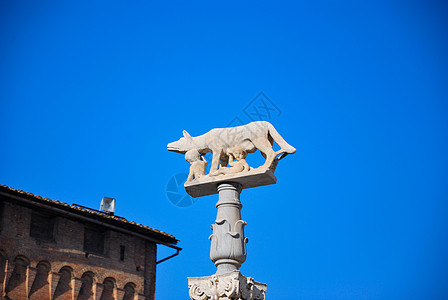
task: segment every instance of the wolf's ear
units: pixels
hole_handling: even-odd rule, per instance
[[[184,137],[188,140],[192,140],[192,138],[190,134],[185,130],[183,130],[183,133]]]

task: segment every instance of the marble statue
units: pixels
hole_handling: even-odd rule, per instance
[[[187,182],[191,181],[195,179],[199,179],[205,175],[205,169],[207,165],[207,162],[204,157],[200,155],[200,153],[195,149],[194,149],[187,151],[185,154],[185,160],[191,164],[190,169],[189,176],[188,174]]]
[[[209,174],[214,176],[222,174],[235,173],[249,170],[247,163],[242,158],[238,159],[233,152],[237,146],[239,157],[244,156],[248,153],[253,153],[258,149],[266,159],[264,164],[260,168],[265,169],[269,168],[275,161],[277,156],[281,155],[277,160],[283,159],[286,155],[295,153],[296,149],[287,143],[270,123],[265,121],[257,121],[244,125],[235,127],[223,128],[215,128],[200,136],[192,137],[187,131],[183,131],[184,136],[177,141],[167,144],[167,150],[175,152],[185,154],[192,150],[196,150],[201,156],[210,151],[213,155]],[[218,173],[219,165],[222,167],[227,167],[230,159],[232,161],[230,170],[225,169]],[[274,141],[280,146],[280,150],[274,151],[272,147]],[[233,158],[237,159],[236,165],[232,166]],[[194,176],[189,180],[193,180]]]
[[[224,167],[219,168],[218,170],[213,173],[208,174],[211,176],[216,176],[221,174],[225,175],[228,174],[232,174],[242,172],[246,172],[250,171],[250,168],[248,164],[245,159],[247,155],[247,153],[238,145],[231,149],[230,150],[227,154],[229,158],[228,163],[230,166],[230,168]],[[236,161],[233,161],[235,157]]]
[[[189,295],[192,300],[265,300],[267,285],[256,281],[250,277],[245,277],[240,273],[239,269],[246,259],[248,238],[245,237],[244,227],[248,224],[240,218],[242,206],[240,199],[240,193],[244,189],[277,183],[274,173],[278,162],[287,155],[295,153],[296,149],[287,143],[270,123],[265,121],[258,121],[241,126],[213,129],[202,135],[193,137],[184,130],[182,138],[167,145],[168,150],[184,154],[186,161],[190,163],[190,170],[187,181],[184,185],[187,193],[193,197],[200,197],[217,193],[219,197],[217,204],[217,214],[215,222],[211,225],[212,233],[209,238],[211,242],[210,253],[210,258],[217,268],[215,275],[204,277],[189,277]],[[251,168],[246,160],[247,155],[255,151],[259,149],[265,159],[263,166]],[[212,152],[212,160],[209,174],[205,174],[207,163],[203,155]],[[274,152],[273,147],[274,141],[281,149]]]

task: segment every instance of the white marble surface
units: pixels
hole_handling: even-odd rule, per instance
[[[189,295],[191,300],[264,300],[267,289],[267,285],[256,281],[252,278],[243,276],[239,271],[232,272],[220,275],[215,275],[204,277],[192,277],[188,278]]]

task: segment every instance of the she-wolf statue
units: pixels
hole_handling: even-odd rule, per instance
[[[183,132],[184,137],[167,145],[167,150],[183,154],[191,150],[196,150],[202,155],[208,152],[212,152],[212,162],[209,174],[216,172],[221,161],[221,166],[227,166],[229,157],[228,156],[229,151],[237,146],[247,153],[253,153],[258,149],[266,160],[261,168],[269,168],[277,156],[281,154],[280,160],[287,155],[295,153],[296,149],[287,143],[270,123],[266,121],[256,121],[245,125],[225,128],[215,128],[204,134],[199,136],[193,137],[185,130]],[[279,145],[281,149],[277,151],[273,151],[273,140]]]

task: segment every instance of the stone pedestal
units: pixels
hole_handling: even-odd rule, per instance
[[[186,192],[191,196],[195,198],[214,194],[218,193],[217,187],[223,183],[231,182],[240,184],[241,189],[245,189],[250,188],[268,185],[275,184],[277,180],[276,176],[274,174],[278,161],[276,158],[270,168],[260,168],[252,169],[248,172],[244,172],[240,173],[217,176],[213,177],[208,175],[190,182],[186,182],[184,185]]]
[[[206,277],[192,277],[188,278],[189,295],[192,300],[265,300],[265,293],[267,289],[267,285],[262,283],[257,282],[252,278],[243,276],[238,270],[224,274],[217,274]]]

